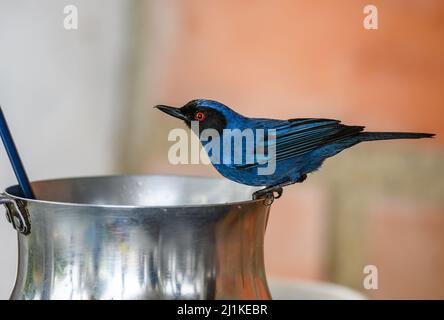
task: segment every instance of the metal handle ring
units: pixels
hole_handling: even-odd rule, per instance
[[[29,235],[31,228],[28,210],[24,204],[21,200],[14,200],[4,193],[0,193],[0,204],[4,205],[6,209],[6,217],[7,219],[17,231],[25,235]]]

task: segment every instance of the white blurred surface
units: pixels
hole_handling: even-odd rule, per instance
[[[362,300],[367,298],[360,293],[356,291],[343,286],[338,285],[326,282],[306,281],[290,279],[269,279],[268,283],[272,296],[274,300]]]
[[[16,143],[31,180],[68,176],[107,174],[116,170],[119,145],[120,121],[125,111],[125,95],[130,49],[129,33],[132,1],[112,0],[82,0],[70,1],[50,0],[0,1],[0,101]],[[15,233],[1,212],[0,219],[0,299],[8,299],[15,278],[17,253]],[[3,147],[0,147],[0,190],[17,183]],[[79,13],[79,30],[65,30],[63,26],[64,15],[63,8],[69,4],[77,5]]]

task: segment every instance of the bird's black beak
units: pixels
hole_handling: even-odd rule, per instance
[[[162,105],[158,105],[154,107],[156,108],[167,114],[176,118],[187,121],[188,120],[186,116],[183,114],[182,113],[180,108],[178,108]]]

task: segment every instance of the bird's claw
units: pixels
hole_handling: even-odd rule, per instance
[[[272,192],[268,191],[259,190],[257,191],[252,194],[252,199],[255,200],[262,198],[266,198],[266,196],[271,194],[272,196]]]
[[[283,193],[283,188],[279,187],[278,188],[268,189],[267,188],[254,192],[252,196],[253,200],[255,200],[263,198],[267,200],[267,199],[271,199],[271,203],[268,204],[271,204],[275,198],[276,199],[277,199],[281,197]]]
[[[282,196],[283,192],[283,188],[280,187],[272,191],[273,192],[274,199],[278,199]],[[274,195],[275,191],[276,193],[276,195]]]

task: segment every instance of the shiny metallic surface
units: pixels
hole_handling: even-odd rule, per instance
[[[175,176],[118,176],[110,177],[80,178],[34,182],[32,186],[39,200],[29,200],[19,197],[18,187],[9,187],[3,196],[21,202],[29,215],[31,231],[27,236],[18,232],[19,256],[18,275],[10,299],[271,299],[267,285],[263,257],[263,241],[270,206],[264,203],[264,199],[250,200],[254,189],[221,179]]]

